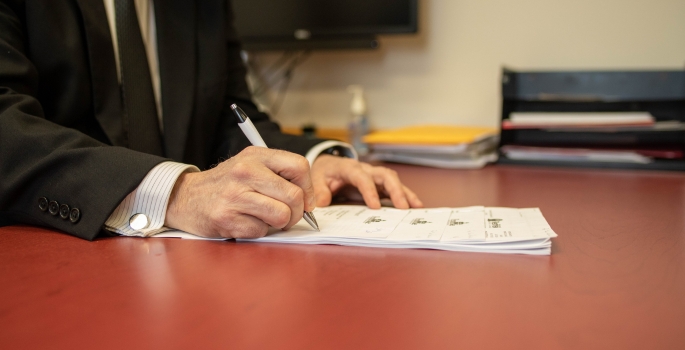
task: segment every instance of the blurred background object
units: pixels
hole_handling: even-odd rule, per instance
[[[319,129],[346,129],[349,97],[345,90],[349,84],[363,84],[368,104],[373,109],[370,128],[379,129],[413,125],[419,115],[428,123],[498,127],[501,117],[501,68],[506,66],[521,70],[659,70],[682,69],[685,65],[685,45],[682,40],[685,29],[685,0],[636,1],[608,0],[547,1],[541,0],[510,1],[506,0],[419,0],[418,6],[417,34],[378,35],[379,48],[375,50],[342,50],[316,51],[299,67],[288,88],[288,94],[275,118],[285,127],[296,128],[314,121]],[[253,60],[261,67],[266,67],[280,59],[282,51],[251,52]]]
[[[561,165],[605,168],[610,167],[669,170],[685,170],[683,155],[685,148],[685,70],[577,71],[514,71],[505,69],[502,74],[502,105],[501,162],[534,165]]]

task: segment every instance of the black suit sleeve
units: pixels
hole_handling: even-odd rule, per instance
[[[221,121],[221,129],[224,133],[221,139],[226,141],[220,144],[218,156],[229,154],[233,155],[250,145],[249,141],[242,133],[237,124],[230,108],[231,104],[236,103],[246,112],[264,140],[270,148],[281,149],[304,155],[315,145],[325,140],[317,139],[307,139],[303,137],[283,134],[278,124],[270,120],[268,115],[259,111],[253,102],[245,79],[247,72],[240,55],[241,46],[233,22],[234,16],[230,2],[226,7],[227,12],[226,29],[227,76],[228,80]]]
[[[124,148],[108,146],[76,130],[54,123],[45,115],[37,96],[40,79],[36,69],[27,56],[24,27],[20,18],[22,9],[7,2],[0,2],[0,224],[15,223],[26,223],[54,228],[85,239],[93,239],[100,231],[106,219],[125,196],[137,187],[149,170],[164,159],[132,151]],[[44,198],[79,210],[78,220],[62,219],[59,214],[53,215],[39,207],[39,199]]]

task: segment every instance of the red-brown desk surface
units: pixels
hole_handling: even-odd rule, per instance
[[[685,175],[677,173],[553,169],[495,166],[477,171],[452,171],[393,165],[405,182],[419,193],[427,206],[481,206],[539,207],[559,237],[553,240],[552,256],[532,256],[327,246],[260,244],[162,239],[110,238],[89,242],[48,230],[22,226],[0,228],[0,348],[125,348],[129,347],[172,348],[294,348],[441,349],[470,348],[685,349]]]

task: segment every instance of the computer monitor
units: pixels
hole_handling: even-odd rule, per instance
[[[349,48],[375,48],[378,44],[376,37],[379,34],[406,33],[417,33],[417,0],[234,0],[235,23],[244,48],[250,50],[340,49]]]

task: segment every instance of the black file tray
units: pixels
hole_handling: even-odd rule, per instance
[[[502,120],[507,119],[512,112],[650,112],[658,121],[675,120],[685,122],[685,70],[660,71],[519,71],[504,69],[502,76]],[[673,148],[685,151],[685,131],[632,132],[626,131],[611,133],[571,132],[556,132],[534,129],[502,130],[500,146],[513,145],[545,147],[632,148],[637,149]],[[648,164],[601,162],[582,162],[515,160],[501,155],[498,163],[555,166],[673,170],[685,171],[685,160],[658,159]]]

